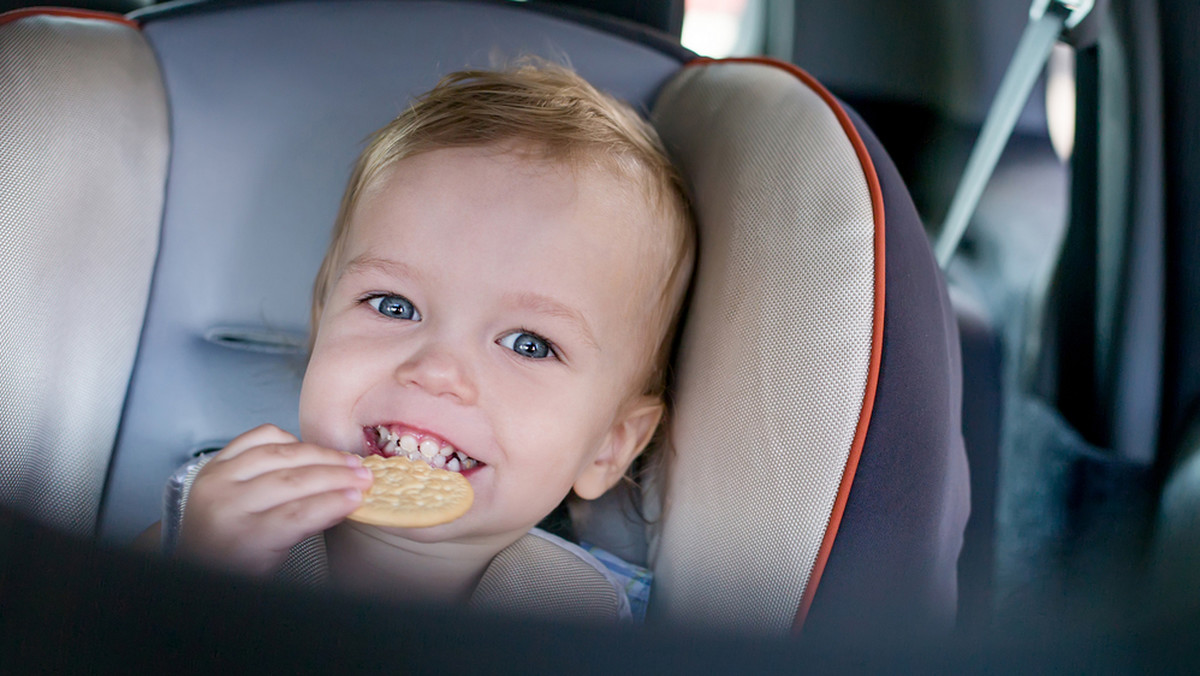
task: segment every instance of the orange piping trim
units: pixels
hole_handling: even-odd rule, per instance
[[[864,142],[847,114],[831,93],[810,75],[793,64],[775,59],[762,57],[720,59],[698,58],[688,63],[684,67],[728,63],[751,63],[780,68],[796,77],[821,97],[834,113],[849,139],[862,166],[871,197],[874,224],[875,282],[874,312],[869,367],[860,415],[844,472],[821,546],[792,625],[792,632],[798,634],[802,629],[833,546],[850,492],[869,426],[877,387],[882,353],[885,288],[885,218],[882,192],[875,169]]]
[[[0,13],[0,25],[2,25],[32,16],[48,15],[82,19],[100,20],[123,24],[140,30],[140,24],[119,14],[92,10],[49,7],[27,7]]]

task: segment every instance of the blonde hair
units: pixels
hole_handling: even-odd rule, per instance
[[[669,160],[656,131],[630,107],[601,92],[566,67],[527,58],[508,70],[465,70],[448,75],[371,138],[356,163],[341,202],[330,245],[314,283],[310,342],[315,336],[327,296],[339,275],[351,217],[363,194],[389,166],[402,159],[438,149],[488,146],[511,141],[524,141],[540,159],[563,162],[575,167],[600,166],[633,180],[654,209],[664,217],[664,237],[669,260],[664,261],[665,281],[647,327],[658,340],[658,347],[644,366],[643,395],[664,396],[672,341],[694,260],[695,230],[683,181]]]

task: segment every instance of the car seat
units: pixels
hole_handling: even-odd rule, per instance
[[[795,3],[794,31],[783,51],[858,110],[886,144],[933,235],[945,238],[945,217],[992,101],[1001,99],[1001,83],[1031,16],[1030,3],[998,3],[985,0],[924,0],[893,2],[874,0],[807,0]],[[1040,80],[1015,121],[1015,127],[947,275],[956,314],[963,358],[964,400],[963,425],[971,477],[971,514],[960,559],[960,623],[982,627],[991,622],[995,595],[997,522],[1002,425],[1007,402],[1018,393],[1013,374],[1017,373],[1029,285],[1051,261],[1067,221],[1068,166],[1055,155],[1048,132],[1044,82]],[[1075,29],[1072,38],[1079,39],[1085,31]]]
[[[178,2],[122,16],[69,10],[25,10],[0,17],[0,216],[6,264],[0,283],[9,299],[0,337],[6,356],[0,369],[0,500],[65,531],[123,543],[159,517],[162,482],[184,460],[267,420],[294,431],[310,289],[348,172],[363,139],[446,72],[530,53],[568,60],[589,81],[647,111],[691,184],[700,231],[700,256],[676,364],[675,458],[667,475],[649,480],[650,523],[626,520],[613,508],[578,523],[581,535],[621,550],[630,533],[648,535],[639,555],[656,572],[651,618],[733,630],[775,633],[873,628],[945,629],[955,616],[955,565],[967,512],[958,340],[946,290],[911,201],[886,154],[864,124],[803,71],[773,60],[699,60],[670,40],[583,12],[497,2],[352,0],[337,2]]]

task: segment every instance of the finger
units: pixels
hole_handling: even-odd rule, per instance
[[[231,441],[214,457],[214,461],[222,461],[231,460],[251,448],[267,444],[280,444],[295,443],[299,441],[297,437],[274,425],[266,424],[252,429],[238,436]]]
[[[272,471],[308,466],[324,466],[355,469],[362,466],[361,457],[306,443],[288,443],[280,444],[270,443],[251,448],[213,468],[213,472],[233,481],[244,482]]]
[[[249,513],[261,513],[314,495],[347,489],[362,492],[371,486],[372,476],[368,469],[320,465],[307,465],[300,467],[284,468],[268,472],[240,484],[240,491],[231,506]]]
[[[362,492],[354,489],[342,489],[315,494],[281,505],[256,515],[255,520],[267,539],[266,545],[277,551],[285,551],[295,544],[338,523],[360,506],[362,501]]]

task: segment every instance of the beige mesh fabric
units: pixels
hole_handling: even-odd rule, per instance
[[[328,560],[324,533],[317,533],[291,547],[287,557],[273,578],[277,582],[311,588],[321,587],[328,583],[329,575]]]
[[[622,606],[626,603],[620,591],[600,571],[585,563],[566,549],[532,533],[524,536],[493,559],[471,598],[469,607],[478,610],[552,618],[569,621],[612,621],[621,617]]]
[[[143,321],[158,240],[169,142],[165,96],[153,54],[138,31],[120,23],[38,15],[0,25],[0,261],[0,455],[0,502],[17,508],[46,523],[76,534],[91,534]]]
[[[688,311],[679,361],[676,423],[672,435],[677,455],[668,473],[662,527],[652,562],[655,574],[650,616],[748,632],[785,633],[791,628],[829,520],[862,408],[871,350],[875,277],[873,210],[865,173],[846,134],[828,105],[792,73],[766,64],[717,63],[687,67],[667,85],[656,105],[652,119],[692,185],[700,230],[700,251],[694,294]]]

